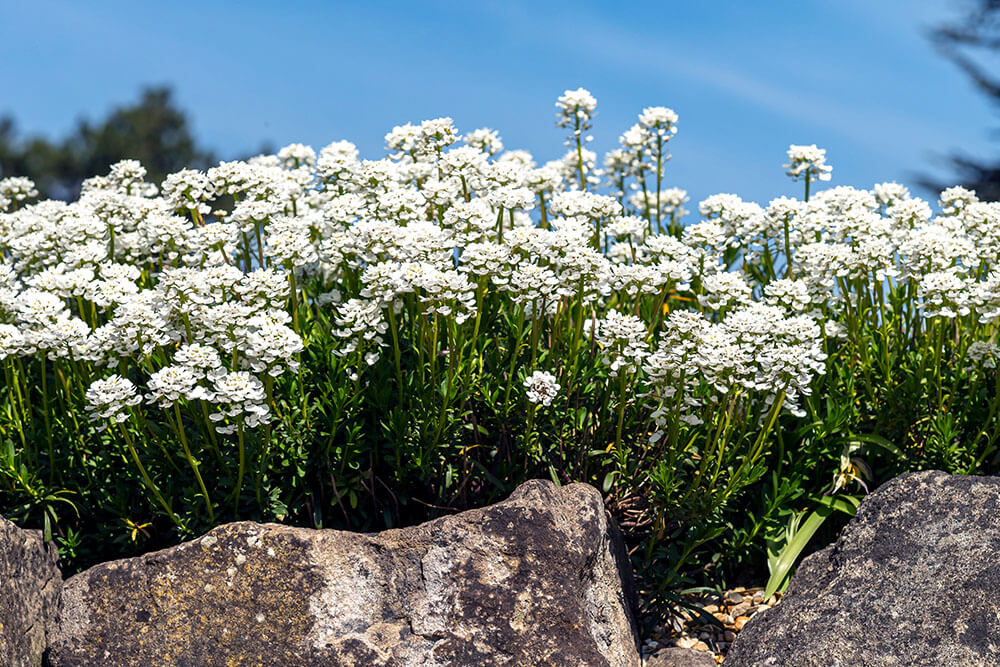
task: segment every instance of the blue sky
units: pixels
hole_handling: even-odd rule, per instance
[[[381,157],[383,136],[395,124],[448,115],[465,131],[486,125],[498,130],[508,148],[529,148],[541,162],[562,153],[561,132],[554,127],[554,100],[565,88],[587,87],[599,100],[593,148],[611,149],[644,106],[667,105],[678,111],[680,122],[666,182],[689,190],[694,201],[721,190],[759,201],[800,190],[784,176],[781,167],[788,143],[816,143],[827,149],[835,183],[865,187],[890,179],[910,184],[914,173],[934,169],[933,158],[959,146],[972,154],[991,155],[990,132],[997,122],[992,109],[955,67],[935,54],[925,36],[926,29],[953,15],[956,4],[929,0],[863,0],[663,2],[390,2],[134,1],[0,0],[0,112],[14,115],[23,131],[56,136],[70,129],[78,117],[101,118],[114,104],[135,99],[142,84],[172,84],[180,105],[190,113],[198,139],[224,156],[246,152],[267,140],[278,146],[299,141],[319,147],[337,138],[354,140],[365,157]]]

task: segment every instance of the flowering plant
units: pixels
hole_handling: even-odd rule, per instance
[[[787,173],[805,180],[805,198],[780,197],[764,207],[730,194],[712,195],[697,206],[701,219],[684,225],[686,193],[663,183],[679,116],[667,107],[648,107],[601,164],[587,148],[597,101],[582,88],[559,97],[557,125],[569,131],[566,157],[539,165],[526,150],[505,150],[497,132],[485,128],[462,135],[447,117],[397,127],[385,136],[389,157],[366,161],[344,140],[317,151],[296,143],[272,155],[171,174],[160,184],[147,183],[142,165],[128,159],[86,182],[78,202],[34,201],[34,186],[23,178],[0,179],[0,432],[8,454],[0,459],[0,513],[16,508],[28,523],[46,517],[71,557],[90,558],[84,539],[136,525],[161,544],[238,516],[369,529],[491,501],[532,475],[596,484],[627,529],[638,563],[670,586],[713,563],[733,564],[739,553],[763,554],[764,541],[805,498],[821,494],[834,474],[838,493],[856,482],[841,473],[842,443],[881,434],[897,443],[883,469],[927,463],[968,471],[992,463],[998,432],[995,326],[1000,314],[1000,209],[957,187],[941,193],[940,214],[896,184],[810,192],[810,183],[831,178],[824,151],[813,146],[791,146]],[[79,518],[53,510],[70,493]]]

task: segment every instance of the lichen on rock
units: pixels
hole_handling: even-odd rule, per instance
[[[7,667],[33,667],[40,664],[46,645],[46,630],[56,617],[62,578],[57,566],[58,553],[54,546],[43,542],[40,531],[23,530],[0,516],[0,665]]]
[[[539,664],[630,666],[639,664],[631,609],[629,571],[616,529],[606,516],[599,493],[582,483],[561,487],[537,480],[523,485],[507,501],[404,529],[367,534],[244,523],[227,524],[196,540],[145,556],[99,565],[66,581],[64,614],[51,638],[49,661],[53,666],[93,664],[116,665],[163,664],[186,665],[508,665]]]
[[[1000,588],[1000,512],[1000,478],[950,475],[935,471],[904,474],[880,487],[862,502],[856,515],[835,543],[803,560],[780,604],[750,620],[736,639],[726,659],[726,667],[775,666],[789,667],[812,666],[920,665],[979,666],[1000,664],[1000,604],[997,592]],[[933,613],[916,613],[915,602],[932,605]]]

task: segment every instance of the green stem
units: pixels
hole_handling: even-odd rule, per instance
[[[204,500],[208,513],[210,522],[214,523],[215,520],[213,507],[205,484],[200,473],[199,466],[192,454],[186,436],[180,411],[179,404],[175,402],[173,407],[178,433],[186,459],[194,474],[203,495]]]
[[[46,356],[44,353],[40,355],[41,373],[41,388],[43,404],[43,414],[47,443],[49,463],[49,480],[50,484],[54,482],[55,476],[55,466],[54,447],[51,428],[50,411],[47,387],[47,379]]]
[[[792,264],[792,252],[790,244],[790,225],[789,216],[785,216],[783,225],[784,229],[784,239],[786,259],[787,267],[786,276],[789,280],[793,279]]]
[[[242,491],[242,486],[245,473],[245,438],[242,415],[239,419],[237,427],[238,453],[238,472],[237,481],[233,496],[234,508],[234,512],[235,516],[239,517],[239,504]]]
[[[166,512],[173,523],[185,531],[187,530],[186,526],[174,513],[170,505],[164,498],[156,485],[152,480],[142,463],[135,448],[131,437],[124,425],[119,423],[120,430],[126,441],[127,447],[147,487],[153,494],[157,501]]]
[[[393,344],[393,351],[398,391],[399,405],[403,405],[403,393],[404,389],[402,372],[401,367],[401,354],[398,333],[398,328],[396,323],[393,304],[388,304],[388,315]],[[477,319],[476,324],[478,329],[479,319],[479,315],[477,312]]]

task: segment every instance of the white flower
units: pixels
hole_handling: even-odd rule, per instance
[[[964,369],[967,372],[974,370],[977,366],[987,369],[993,369],[997,367],[996,360],[1000,354],[1000,349],[993,341],[973,341],[966,350],[966,358],[972,363]]]
[[[26,178],[17,176],[0,179],[0,210],[6,209],[10,203],[19,203],[31,198],[38,196],[38,191],[33,180]]]
[[[637,316],[620,313],[616,310],[610,310],[602,320],[589,320],[585,322],[585,332],[597,342],[605,352],[604,361],[609,367],[611,377],[617,377],[620,372],[633,373],[640,368],[644,359],[649,353],[649,347],[646,341],[646,324]]]
[[[17,356],[21,354],[28,348],[24,336],[18,328],[13,325],[0,323],[0,361],[12,356]]]
[[[923,302],[921,306],[926,316],[931,317],[939,316],[951,319],[960,316],[968,315],[971,311],[971,298],[969,281],[961,275],[957,269],[951,268],[940,271],[931,271],[921,276],[917,285],[917,295]]]
[[[798,180],[803,177],[813,180],[828,181],[831,177],[832,167],[826,164],[826,151],[813,145],[790,145],[787,153],[789,162],[783,165],[790,177],[794,180]]]
[[[598,101],[589,92],[581,87],[575,90],[567,90],[558,98],[556,105],[559,110],[557,126],[574,128],[574,134],[578,136],[584,131],[590,128],[590,122]]]
[[[221,411],[210,415],[210,420],[217,423],[216,431],[223,434],[235,432],[238,426],[236,423],[225,424],[225,420],[239,420],[245,425],[252,428],[270,421],[270,411],[266,403],[266,391],[264,385],[256,376],[244,371],[237,371],[228,373],[214,379],[211,400],[220,406]]]
[[[889,206],[898,201],[904,200],[909,198],[910,194],[906,187],[896,182],[884,182],[886,183],[876,184],[873,188],[873,192],[879,203],[885,206]]]
[[[302,166],[313,166],[316,161],[316,152],[310,147],[300,143],[295,143],[284,147],[277,154],[278,159],[288,168],[293,169]]]
[[[491,156],[501,152],[503,149],[503,144],[497,132],[488,128],[481,128],[466,134],[463,139],[467,145]]]
[[[181,365],[172,365],[165,367],[151,375],[147,383],[149,391],[147,399],[163,408],[172,407],[177,401],[183,398],[189,400],[206,399],[207,395],[203,387],[198,385],[201,374],[193,367]]]
[[[946,189],[940,193],[939,201],[939,205],[943,213],[947,215],[953,215],[958,213],[965,209],[969,204],[977,203],[979,201],[975,191],[959,186],[956,186]]]
[[[765,286],[764,291],[766,302],[770,305],[780,306],[788,309],[793,313],[803,313],[812,305],[808,285],[805,281],[784,279],[777,279]]]
[[[223,367],[218,351],[211,347],[197,343],[193,343],[180,346],[174,356],[173,360],[175,364],[188,367],[210,375]]]
[[[294,359],[304,348],[301,337],[282,322],[266,315],[258,315],[249,319],[247,323],[248,332],[244,336],[240,346],[244,354],[244,363],[255,373],[265,372],[273,376],[280,376],[286,368],[296,372],[299,363]]]
[[[118,424],[128,419],[127,409],[138,405],[142,399],[132,382],[118,375],[113,375],[105,379],[92,382],[86,393],[87,408],[91,415],[91,420],[110,419]]]
[[[705,293],[698,295],[698,302],[709,309],[718,310],[748,302],[753,289],[740,274],[729,272],[721,272],[703,277],[702,286]]]
[[[639,118],[639,123],[653,135],[659,137],[663,140],[669,140],[677,131],[678,116],[676,112],[666,107],[661,106],[645,108]]]
[[[526,379],[523,384],[526,389],[526,394],[529,401],[534,404],[540,404],[544,406],[549,406],[557,395],[561,387],[556,381],[555,376],[549,372],[539,371],[535,371]]]

